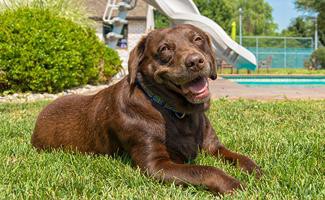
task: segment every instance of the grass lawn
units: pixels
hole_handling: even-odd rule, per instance
[[[245,174],[236,168],[210,156],[200,155],[195,162],[204,165],[220,167],[246,184],[247,190],[230,197],[224,198],[229,199],[325,199],[325,101],[279,101],[275,102],[237,101],[220,100],[214,102],[209,114],[213,125],[223,143],[231,149],[251,156],[262,168],[265,174],[261,180],[257,181],[251,176]],[[0,199],[7,199],[133,199],[210,199],[214,197],[203,188],[191,186],[187,187],[176,186],[172,184],[163,184],[140,173],[137,169],[133,168],[128,157],[111,158],[106,156],[98,156],[71,154],[60,151],[39,153],[30,145],[30,138],[37,114],[49,102],[37,102],[26,104],[0,104]]]
[[[267,71],[267,69],[262,68],[264,69],[260,69],[258,73],[257,69],[256,71],[251,71],[251,74],[261,74],[280,75],[325,75],[325,69],[319,70],[298,69],[294,69],[290,68],[287,69],[283,68],[277,68],[269,69],[269,71]],[[223,69],[222,72],[222,74],[231,74],[231,70],[229,69]],[[241,69],[243,70],[239,70],[239,74],[247,74],[247,70]],[[235,69],[233,73],[235,74],[237,73]]]

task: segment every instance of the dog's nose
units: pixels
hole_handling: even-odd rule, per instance
[[[204,67],[205,61],[202,55],[201,55],[197,53],[193,53],[189,55],[188,55],[186,59],[185,60],[185,65],[186,67],[194,69],[195,68],[202,69]]]

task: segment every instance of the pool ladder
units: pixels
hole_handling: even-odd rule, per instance
[[[105,38],[107,41],[107,45],[111,48],[116,48],[119,40],[120,39],[124,38],[123,37],[122,33],[124,25],[128,23],[127,19],[126,21],[128,11],[133,9],[136,6],[137,0],[121,0],[123,1],[117,3],[117,0],[108,0],[107,3],[103,17],[103,22],[108,24],[113,25],[113,30],[106,35],[105,34]],[[117,16],[113,17],[113,13],[116,9],[118,12]]]

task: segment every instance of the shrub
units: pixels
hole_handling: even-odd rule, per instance
[[[318,69],[320,68],[325,69],[325,47],[321,47],[319,48],[312,53],[311,58],[311,62],[314,68]]]
[[[305,69],[309,69],[309,70],[313,69],[312,63],[311,63],[310,59],[305,59],[304,62],[304,67]]]
[[[2,1],[0,0],[0,10],[5,10],[9,9],[13,10],[18,9],[24,7],[38,8],[43,9],[47,9],[51,10],[51,12],[68,19],[82,26],[89,26],[94,24],[92,19],[91,21],[87,15],[87,11],[86,2],[89,0],[8,0]]]
[[[121,65],[118,55],[99,41],[95,33],[92,29],[80,26],[68,19],[57,16],[48,9],[34,8],[20,8],[13,10],[7,10],[0,15],[0,94],[7,90],[22,92],[28,91],[41,92],[56,92],[64,89],[89,83],[98,83],[101,63],[104,72],[103,75],[106,80],[117,72]]]
[[[109,81],[111,77],[115,75],[122,67],[121,68],[122,63],[117,52],[114,50],[110,48],[105,48],[105,49],[102,62],[101,64],[100,73],[100,82],[105,82]]]

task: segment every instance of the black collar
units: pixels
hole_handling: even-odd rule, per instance
[[[153,93],[152,91],[139,81],[138,77],[136,80],[136,83],[137,85],[152,102],[162,107],[170,112],[171,112],[179,119],[183,119],[186,115],[185,113],[179,112],[172,106],[171,106],[166,102],[159,96]]]

